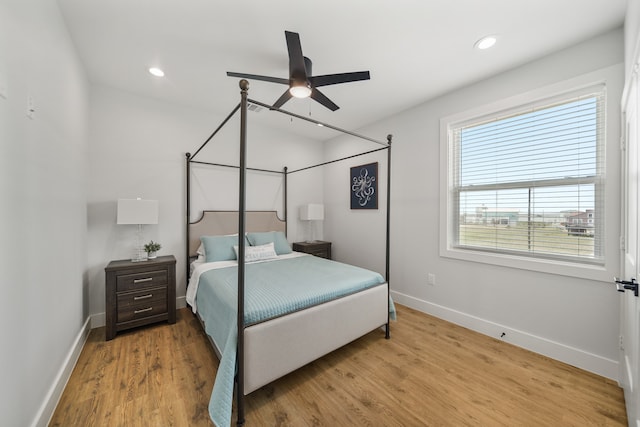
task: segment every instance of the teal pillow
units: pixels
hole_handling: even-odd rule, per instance
[[[283,232],[272,231],[273,232],[247,233],[247,238],[252,246],[258,246],[267,244],[273,242],[277,255],[290,254],[292,250]]]
[[[238,241],[237,234],[233,236],[202,236],[201,241],[204,246],[205,252],[205,258],[206,262],[210,262],[230,260],[236,260],[237,258],[233,247],[238,245]]]

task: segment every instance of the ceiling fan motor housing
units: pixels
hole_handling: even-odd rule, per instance
[[[281,97],[273,104],[273,108],[279,108],[293,96],[300,98],[310,97],[332,111],[336,111],[339,107],[321,92],[317,89],[318,87],[370,79],[369,71],[365,71],[317,76],[313,76],[312,71],[312,61],[307,57],[302,54],[302,49],[298,33],[285,31],[285,35],[289,57],[289,79],[233,72],[227,72],[227,76],[239,77],[259,80],[289,85],[289,89],[283,93]]]
[[[290,86],[303,86],[311,88],[311,85],[309,81],[307,76],[312,76],[312,61],[307,56],[303,57],[304,61],[304,70],[290,69]]]

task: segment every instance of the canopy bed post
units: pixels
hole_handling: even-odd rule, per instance
[[[283,169],[283,210],[284,220],[286,224],[288,220],[288,213],[287,208],[288,204],[287,191],[287,179],[288,167],[285,166]],[[288,226],[286,230],[285,228],[285,235],[288,235]]]
[[[247,127],[247,95],[249,84],[247,80],[244,79],[240,81],[241,94],[240,123],[239,195],[238,222],[238,277],[237,340],[237,378],[236,382],[237,402],[237,425],[242,426],[245,421],[244,394],[244,327],[245,269],[245,237],[246,167],[246,149]]]
[[[386,224],[386,256],[385,279],[389,283],[390,265],[390,211],[391,205],[390,201],[391,189],[391,150],[392,136],[390,133],[387,137],[388,146],[387,153],[387,192],[386,203],[387,207]],[[387,323],[385,327],[385,338],[390,339],[390,328],[389,315],[387,312]],[[390,289],[388,288],[389,297],[390,295]]]
[[[190,164],[191,154],[187,152],[186,155],[186,215],[186,258],[185,256],[186,264],[186,280],[188,285],[190,274],[190,250],[189,246],[190,238],[190,178],[191,180]]]

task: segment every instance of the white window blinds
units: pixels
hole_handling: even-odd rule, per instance
[[[458,248],[603,264],[604,190],[604,113],[605,87],[594,87],[557,99],[548,100],[499,116],[481,118],[449,126],[450,170],[450,213],[453,226],[452,246]]]

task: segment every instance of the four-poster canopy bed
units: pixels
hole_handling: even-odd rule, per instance
[[[244,396],[286,374],[380,327],[385,326],[385,336],[389,339],[389,320],[396,315],[389,293],[389,212],[391,135],[383,142],[247,99],[248,81],[240,80],[241,102],[193,155],[186,153],[186,248],[188,285],[187,301],[199,318],[220,359],[209,410],[212,419],[217,426],[230,424],[233,389],[235,383],[238,426],[244,423]],[[385,276],[360,268],[291,251],[287,238],[287,179],[290,174],[382,150],[387,152],[386,249]],[[293,171],[275,171],[246,167],[247,107],[249,102],[299,119],[322,125],[334,130],[383,145],[377,149]],[[198,221],[191,223],[191,164],[239,168],[239,199],[237,211],[204,211]],[[258,171],[283,175],[283,220],[273,211],[246,211],[246,179],[247,171]],[[239,109],[240,113],[240,143],[239,166],[196,161],[195,157]]]

